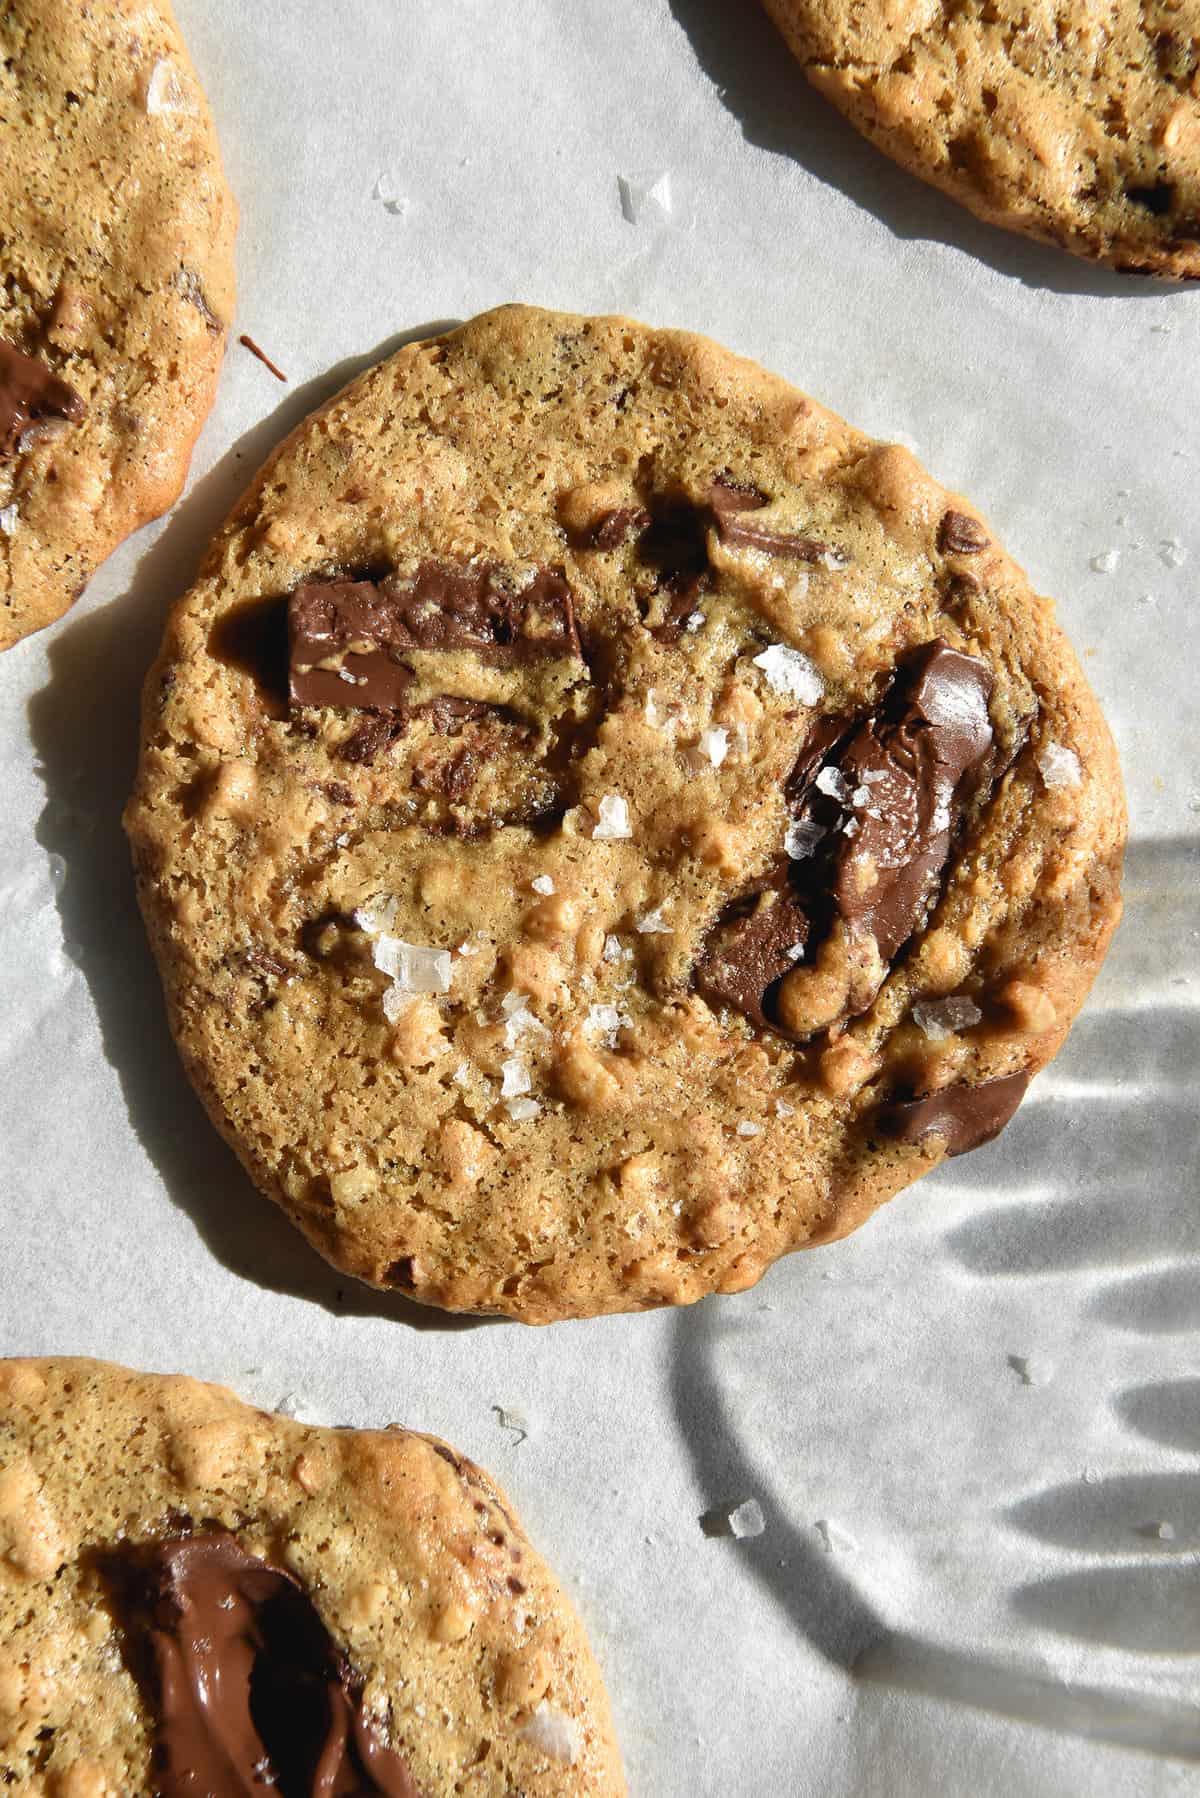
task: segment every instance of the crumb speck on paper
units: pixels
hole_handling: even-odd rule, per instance
[[[382,203],[384,210],[393,216],[403,217],[409,209],[409,201],[400,192],[391,176],[384,172],[378,176],[371,196]]]
[[[287,377],[275,363],[262,349],[253,338],[244,333],[239,336],[239,343],[246,348],[282,383],[287,383]]]
[[[529,1432],[528,1419],[523,1411],[514,1407],[505,1407],[494,1403],[491,1408],[496,1417],[498,1427],[510,1433],[513,1447],[518,1446],[527,1438]]]
[[[1038,1386],[1047,1384],[1053,1376],[1053,1364],[1045,1357],[1034,1354],[1028,1356],[1012,1354],[1007,1357],[1008,1365],[1019,1378],[1024,1386]]]

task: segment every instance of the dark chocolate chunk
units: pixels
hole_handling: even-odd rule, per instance
[[[587,538],[587,547],[603,551],[610,551],[639,536],[648,528],[651,522],[650,514],[642,508],[629,507],[612,510],[602,516],[591,528]]]
[[[694,973],[698,990],[743,1012],[752,1022],[786,1034],[775,1015],[773,986],[795,963],[785,949],[819,942],[837,916],[855,933],[873,936],[883,964],[891,961],[923,921],[948,857],[957,813],[987,769],[994,738],[987,709],[993,678],[981,660],[953,651],[939,640],[918,651],[897,673],[877,712],[855,727],[837,717],[817,721],[785,787],[793,826],[815,846],[812,854],[784,859],[719,919]]]
[[[722,543],[759,550],[777,556],[814,563],[829,553],[829,546],[810,538],[772,531],[746,521],[742,514],[759,510],[769,503],[768,496],[752,484],[735,481],[726,471],[715,477],[710,489],[710,505],[713,522]]]
[[[943,554],[966,555],[979,553],[989,546],[990,541],[979,522],[967,515],[951,509],[944,514],[940,522],[938,536],[938,546]]]
[[[879,1113],[879,1125],[884,1132],[902,1142],[915,1143],[935,1134],[945,1139],[947,1157],[962,1154],[996,1137],[1015,1114],[1029,1084],[1030,1074],[1021,1072],[987,1081],[976,1086],[954,1085],[923,1098],[889,1105]]]
[[[405,657],[417,651],[469,649],[491,665],[505,666],[546,657],[581,657],[570,588],[560,571],[541,569],[520,589],[513,589],[492,565],[426,563],[409,578],[391,574],[380,581],[329,581],[304,583],[289,599],[290,695],[293,706],[318,706],[379,711],[400,711],[414,674]]]
[[[723,916],[707,942],[694,976],[697,989],[710,1001],[734,1007],[761,1028],[779,1029],[773,1017],[773,988],[797,964],[808,936],[809,924],[800,901],[791,886],[786,870],[780,870],[773,880],[750,897],[742,896]]]
[[[79,394],[40,361],[24,354],[9,342],[0,339],[0,458],[10,457],[18,448],[27,449],[33,444],[26,426],[50,418],[76,423],[84,417],[86,408]]]
[[[364,1710],[361,1690],[306,1592],[289,1573],[245,1552],[231,1534],[214,1529],[197,1535],[168,1537],[135,1553],[132,1582],[149,1623],[144,1635],[158,1710],[155,1791],[163,1798],[242,1798],[268,1788],[286,1798],[368,1798],[421,1798],[404,1758],[382,1742],[377,1722]]]
[[[710,506],[715,514],[736,513],[760,509],[769,503],[769,497],[752,483],[737,481],[727,469],[719,472],[714,478],[710,487]]]
[[[379,715],[365,718],[336,751],[337,758],[346,763],[367,766],[372,765],[378,755],[404,734],[407,722],[405,717]]]

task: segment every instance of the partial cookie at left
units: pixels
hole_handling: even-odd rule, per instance
[[[147,1375],[95,1360],[0,1360],[0,1790],[41,1798],[364,1798],[623,1798],[625,1787],[601,1676],[571,1604],[489,1475],[443,1442],[393,1425],[381,1430],[319,1428],[250,1408],[225,1389],[185,1378]]]
[[[212,404],[233,308],[236,207],[226,185],[207,103],[166,0],[9,0],[0,7],[0,651],[65,613],[99,564],[133,530],[167,510],[182,489],[194,443]]]

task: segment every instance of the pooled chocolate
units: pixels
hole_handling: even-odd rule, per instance
[[[75,424],[83,418],[86,408],[79,394],[40,361],[24,354],[7,341],[0,339],[0,458],[8,458],[19,448],[22,435],[29,423],[46,418],[58,418]]]
[[[160,1798],[256,1798],[266,1790],[291,1798],[422,1798],[404,1760],[382,1740],[311,1600],[291,1575],[245,1552],[231,1534],[215,1530],[194,1535],[169,1537],[138,1554],[138,1574],[151,1621],[146,1634],[159,1703],[157,1789]]]
[[[993,679],[985,664],[935,641],[915,653],[898,671],[878,711],[847,733],[843,720],[824,720],[813,731],[787,784],[793,822],[787,836],[803,838],[806,852],[782,858],[771,876],[751,889],[752,907],[747,911],[745,895],[722,916],[695,971],[696,986],[709,997],[736,1007],[755,1023],[791,1035],[778,1020],[773,987],[800,958],[784,956],[785,948],[817,942],[836,916],[854,933],[873,936],[883,963],[891,962],[925,917],[948,857],[957,814],[984,768],[994,739],[987,709]],[[766,907],[758,896],[766,890],[785,897],[784,910],[777,895]]]
[[[976,1086],[953,1085],[923,1098],[889,1105],[878,1115],[881,1130],[901,1142],[916,1143],[933,1134],[944,1138],[948,1158],[965,1153],[997,1136],[1016,1112],[1028,1086],[1031,1075],[1021,1072],[989,1080]]]
[[[415,675],[405,658],[418,651],[469,651],[492,666],[508,666],[545,657],[581,658],[571,590],[560,571],[540,568],[517,589],[491,564],[450,565],[430,561],[421,564],[412,576],[389,575],[380,581],[314,581],[299,586],[288,599],[290,692],[291,705],[384,711],[400,709]]]

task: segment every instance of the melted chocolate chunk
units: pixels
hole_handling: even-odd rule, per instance
[[[940,521],[938,536],[938,546],[943,554],[966,555],[978,553],[989,547],[990,540],[978,521],[958,511],[948,510]]]
[[[914,1143],[935,1134],[945,1139],[948,1158],[964,1153],[996,1137],[1015,1114],[1029,1084],[1030,1074],[1023,1072],[988,1080],[977,1086],[953,1085],[921,1099],[891,1104],[879,1114],[880,1128],[901,1142]]]
[[[25,355],[8,342],[0,339],[0,458],[10,457],[17,449],[28,425],[33,421],[54,418],[76,423],[84,417],[85,405],[79,394],[40,361]]]
[[[817,943],[839,916],[852,933],[873,936],[882,962],[890,963],[920,925],[936,893],[960,809],[986,771],[994,739],[987,708],[993,679],[982,661],[949,649],[940,639],[916,652],[897,673],[877,712],[855,727],[836,717],[817,721],[785,788],[795,828],[813,847],[803,859],[780,859],[773,873],[725,912],[711,935],[695,971],[696,986],[707,996],[734,1006],[756,1024],[790,1035],[777,1020],[773,988],[798,960],[784,953],[797,944]]]
[[[470,650],[492,666],[509,666],[546,657],[581,657],[571,591],[561,572],[542,568],[519,591],[509,588],[493,565],[447,565],[427,561],[411,577],[387,576],[381,581],[330,581],[305,583],[288,600],[291,705],[384,711],[401,710],[414,673],[404,658],[416,651]]]
[[[775,556],[815,563],[830,552],[830,545],[805,537],[776,532],[745,521],[742,514],[759,510],[769,503],[768,496],[750,484],[736,482],[726,472],[715,478],[710,489],[710,505],[712,518],[721,542],[735,546],[756,549]]]
[[[840,754],[840,774],[852,793],[866,793],[851,813],[857,828],[852,837],[840,832],[831,888],[837,909],[849,925],[871,932],[884,962],[891,961],[921,921],[949,854],[956,801],[988,756],[994,738],[987,709],[993,678],[983,662],[947,648],[940,640],[918,652],[894,683],[878,715],[859,727]]]
[[[715,476],[710,487],[710,505],[715,515],[732,514],[760,509],[769,503],[769,497],[752,483],[737,481],[727,468]]]
[[[137,1555],[137,1577],[150,1625],[145,1634],[159,1710],[156,1785],[160,1798],[248,1798],[268,1789],[286,1798],[421,1798],[404,1758],[384,1744],[347,1666],[306,1592],[290,1574],[245,1552],[231,1534],[215,1529],[198,1535],[169,1537]]]

